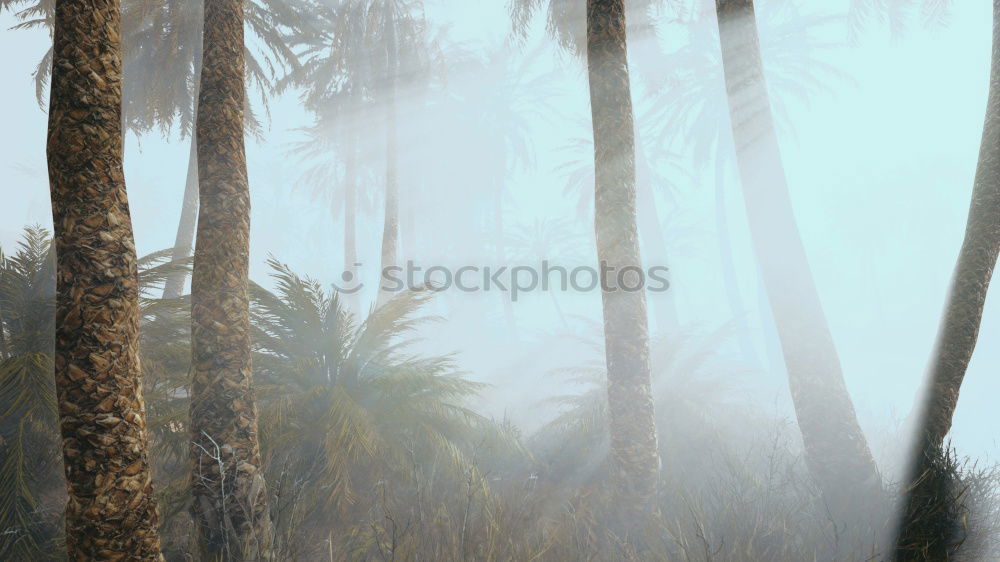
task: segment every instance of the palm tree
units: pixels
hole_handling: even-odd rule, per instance
[[[190,257],[193,246],[198,210],[198,172],[196,139],[193,133],[203,54],[203,0],[179,3],[166,0],[138,0],[126,4],[123,15],[124,41],[128,56],[125,61],[125,116],[130,128],[138,133],[145,132],[157,126],[167,135],[175,122],[182,139],[190,134],[190,150],[181,212],[174,245],[174,257],[179,263]],[[310,33],[304,22],[309,18],[301,14],[308,4],[299,0],[251,0],[244,3],[245,21],[260,48],[256,49],[246,46],[244,54],[246,87],[257,91],[262,108],[267,111],[267,93],[274,89],[277,70],[295,69],[299,61],[286,43],[292,33],[303,34]],[[185,268],[178,267],[164,287],[164,299],[176,298],[182,293],[187,275]],[[262,126],[256,115],[248,109],[244,114],[248,129],[256,131]]]
[[[718,347],[732,337],[732,325],[728,324],[704,333],[689,328],[651,341],[652,386],[657,405],[657,427],[664,436],[659,453],[664,460],[671,454],[690,454],[686,451],[700,442],[717,444],[725,418],[714,414],[725,408],[732,409],[734,366],[723,359]],[[554,401],[562,410],[532,437],[531,443],[546,471],[552,477],[586,487],[596,485],[608,472],[610,446],[607,429],[608,412],[601,382],[606,379],[607,367],[600,355],[602,346],[598,338],[582,337],[580,343],[583,347],[575,364],[554,372],[580,391],[557,396]],[[678,471],[691,469],[677,465]],[[599,331],[599,326],[585,326]]]
[[[358,251],[357,226],[358,215],[369,210],[370,203],[367,191],[370,175],[360,157],[361,127],[367,112],[362,104],[349,104],[345,101],[343,107],[338,103],[335,112],[318,114],[314,125],[302,129],[304,139],[294,145],[291,151],[307,164],[300,183],[312,187],[311,196],[315,199],[328,200],[333,217],[343,216],[344,223],[343,254],[343,271],[353,277],[344,280],[351,281],[357,277]],[[357,313],[361,309],[359,293],[355,292],[345,297],[352,312]],[[342,186],[339,192],[329,188],[338,184]]]
[[[332,203],[331,208],[342,211],[344,219],[344,271],[357,276],[358,251],[357,246],[357,221],[364,193],[361,180],[368,172],[363,165],[363,157],[368,147],[362,132],[372,117],[372,103],[378,81],[375,76],[377,54],[372,51],[367,3],[360,1],[318,3],[313,10],[314,23],[308,31],[289,35],[288,44],[295,50],[301,63],[278,83],[279,90],[295,85],[302,88],[301,98],[304,105],[315,114],[315,124],[302,130],[306,138],[292,149],[294,153],[311,162],[303,176],[303,181],[313,187],[313,196],[332,196],[328,186],[342,184],[342,204]],[[355,313],[361,310],[359,295],[355,293],[348,298]]]
[[[56,266],[56,321],[54,365],[68,496],[66,515],[67,550],[71,559],[161,560],[156,497],[152,487],[138,356],[139,330],[138,272],[122,166],[120,7],[118,1],[87,2],[76,0],[58,0],[55,7],[54,36],[47,153],[55,234]]]
[[[640,127],[635,132],[638,217],[644,255],[648,261],[664,266],[668,265],[667,241],[662,228],[655,195],[657,188],[672,189],[671,181],[660,176],[651,164],[668,160],[672,155],[653,152],[647,153],[641,140]],[[510,0],[509,5],[515,36],[523,41],[534,13],[544,8],[546,12],[547,31],[562,48],[578,56],[584,55],[586,38],[585,4],[574,0]],[[637,47],[637,63],[641,63],[640,70],[661,65],[662,52],[655,37],[654,7],[664,3],[659,0],[644,0],[626,3],[628,33]],[[678,322],[674,291],[653,300],[658,324],[667,331],[676,330]],[[573,166],[567,191],[572,191],[574,186],[582,187],[581,210],[589,207],[589,188],[585,179],[592,175],[594,171]],[[670,6],[673,11],[684,7]]]
[[[285,265],[271,259],[276,288],[273,293],[255,284],[253,291],[256,361],[262,408],[262,440],[274,471],[290,472],[307,482],[299,509],[312,514],[306,532],[316,531],[325,540],[331,525],[342,530],[356,524],[371,499],[361,495],[382,480],[404,481],[410,478],[413,465],[458,467],[475,442],[488,433],[493,424],[463,405],[484,387],[463,377],[449,357],[420,357],[408,351],[418,330],[433,318],[414,316],[433,294],[426,291],[404,292],[373,311],[363,322],[356,322],[336,291],[325,291],[316,281],[298,276]]]
[[[0,468],[0,528],[8,530],[0,536],[0,559],[29,559],[46,550],[51,550],[60,530],[55,514],[58,502],[65,502],[65,495],[59,493],[64,487],[59,471],[59,453],[58,430],[52,356],[54,343],[55,264],[49,235],[38,226],[26,229],[18,249],[12,256],[0,256],[0,303],[5,313],[0,329],[7,332],[0,369],[0,441],[4,449],[4,458]]]
[[[189,136],[191,144],[181,213],[175,241],[175,258],[180,263],[191,255],[198,208],[197,151],[193,130],[196,113],[202,49],[203,0],[180,2],[169,0],[134,0],[123,4],[122,22],[124,54],[123,69],[123,118],[128,129],[139,134],[158,127],[167,135],[175,123],[182,139]],[[297,57],[286,44],[287,37],[294,33],[300,36],[310,33],[301,12],[312,5],[302,0],[251,0],[245,3],[246,22],[262,48],[256,51],[248,47],[245,58],[247,85],[260,93],[259,99],[266,112],[267,100],[265,93],[273,89],[276,70],[297,68]],[[54,0],[0,0],[0,9],[28,5],[14,12],[20,22],[16,29],[52,28]],[[36,99],[42,104],[51,69],[51,50],[43,56],[35,71]],[[172,277],[164,287],[164,298],[176,298],[182,293],[187,274],[184,267],[176,267]],[[252,111],[244,113],[249,127],[255,131],[261,125]]]
[[[679,165],[677,155],[642,145],[640,138],[650,138],[651,135],[640,136],[638,126],[636,132],[636,159],[637,219],[644,259],[649,263],[666,267],[669,262],[668,256],[675,252],[685,233],[672,221],[668,221],[669,226],[666,230],[661,223],[661,214],[658,210],[657,193],[662,193],[671,200],[677,187],[675,182],[664,172],[668,170],[676,176],[686,176],[686,171]],[[594,166],[590,155],[593,151],[593,141],[589,132],[569,140],[566,146],[568,158],[559,168],[567,178],[564,194],[576,200],[577,213],[583,220],[593,220],[593,204],[592,187],[594,183]],[[668,291],[654,300],[653,306],[656,310],[653,317],[658,327],[667,332],[674,331],[679,326],[675,291]],[[640,111],[636,121],[649,121]]]
[[[840,363],[825,317],[794,217],[778,146],[761,60],[753,0],[717,0],[716,5],[724,75],[737,158],[753,243],[773,313],[787,368],[795,412],[803,438],[807,463],[832,509],[840,517],[853,500],[869,496],[881,488],[881,479],[858,421],[842,375]]]
[[[626,50],[625,8],[623,0],[587,0],[587,54],[594,136],[595,171],[595,225],[598,259],[601,265],[606,364],[608,369],[608,404],[612,458],[612,478],[616,498],[625,509],[634,514],[644,514],[652,510],[659,472],[659,461],[653,408],[645,295],[643,291],[627,291],[620,287],[622,280],[609,280],[605,268],[621,279],[625,268],[641,268],[636,221],[635,162],[633,119]]]
[[[1000,250],[1000,119],[1000,0],[993,1],[993,43],[989,91],[979,157],[964,238],[954,270],[928,373],[924,403],[918,409],[918,432],[914,457],[911,461],[910,478],[897,546],[897,557],[916,560],[946,558],[952,545],[947,537],[927,536],[921,524],[934,515],[926,513],[928,498],[933,498],[935,478],[926,477],[943,453],[944,441],[951,427],[962,383],[976,345],[988,289]]]
[[[259,450],[256,407],[253,389],[248,288],[250,203],[244,144],[244,111],[246,103],[244,44],[244,6],[242,0],[211,0],[205,4],[204,50],[196,127],[200,191],[200,205],[192,285],[192,333],[191,452],[194,464],[192,476],[192,514],[201,537],[201,546],[207,558],[248,559],[254,560],[270,556],[271,529]]]
[[[679,151],[690,152],[697,166],[706,168],[715,184],[715,218],[722,273],[729,308],[738,325],[737,342],[744,357],[754,362],[756,356],[745,317],[746,310],[735,265],[726,203],[730,172],[735,165],[722,65],[719,50],[718,28],[714,21],[706,22],[702,16],[711,12],[697,10],[678,22],[687,32],[687,43],[664,56],[671,64],[647,70],[646,75],[653,104],[645,121],[649,124],[657,146],[669,146]],[[806,16],[797,2],[786,2],[771,10],[758,23],[763,30],[761,48],[778,129],[794,131],[794,125],[785,109],[786,101],[792,99],[807,102],[833,82],[847,78],[838,69],[817,55],[830,44],[821,37],[826,27],[837,21],[829,16]]]
[[[17,252],[0,260],[0,303],[7,312],[3,323],[8,336],[7,358],[0,363],[0,412],[4,413],[0,429],[0,439],[8,456],[0,467],[0,505],[5,506],[0,517],[0,527],[9,531],[0,535],[0,557],[7,559],[36,559],[63,545],[56,504],[65,503],[65,486],[59,473],[60,457],[54,382],[52,378],[55,289],[55,259],[49,233],[40,227],[27,227]],[[141,316],[140,356],[150,444],[157,481],[163,483],[163,467],[187,467],[187,454],[181,460],[175,453],[181,449],[187,452],[187,439],[169,427],[183,422],[187,412],[186,389],[190,349],[188,338],[190,321],[185,322],[185,302],[152,298],[177,266],[166,249],[137,259]],[[166,526],[176,510],[171,501],[164,507],[163,497],[177,497],[174,481],[158,486],[161,507],[166,509],[163,519]]]
[[[379,49],[384,50],[385,58],[377,61],[382,71],[382,81],[378,88],[385,114],[386,139],[385,206],[381,252],[380,273],[398,264],[399,224],[398,135],[398,78],[401,58],[422,43],[421,37],[423,32],[422,0],[388,0],[373,4],[369,16],[373,24],[372,35]],[[381,282],[376,306],[382,306],[391,295],[382,289]]]
[[[595,225],[598,259],[602,267],[616,272],[641,265],[636,220],[636,182],[634,129],[626,47],[626,14],[623,0],[587,0],[585,14],[581,3],[568,0],[512,0],[509,4],[515,34],[523,38],[534,13],[544,7],[547,13],[548,31],[562,47],[577,54],[587,52],[595,159]],[[611,291],[605,289],[602,293],[608,387],[608,406],[613,465],[612,476],[615,499],[632,515],[648,513],[655,508],[652,499],[657,486],[659,463],[650,381],[649,348],[645,292]],[[629,5],[630,10],[647,10],[652,2],[647,1]],[[602,287],[608,287],[606,274],[602,273]]]
[[[383,114],[385,131],[385,176],[384,215],[380,271],[397,264],[399,245],[399,217],[398,92],[401,61],[412,63],[406,65],[407,75],[419,76],[425,29],[422,0],[390,0],[383,2],[368,0],[349,0],[345,2],[320,2],[316,10],[319,32],[293,35],[290,44],[300,49],[303,62],[300,68],[285,79],[282,84],[304,86],[303,102],[325,120],[334,120],[340,111],[356,109],[363,103],[378,103]],[[381,307],[390,295],[381,289],[381,277],[377,303]]]

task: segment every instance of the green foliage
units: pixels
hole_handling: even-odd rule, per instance
[[[666,146],[692,156],[697,167],[734,166],[728,104],[714,11],[704,11],[675,23],[673,28],[683,32],[687,39],[681,45],[665,54],[666,59],[647,75],[652,105],[642,121],[648,122],[648,137],[659,146]],[[831,84],[850,83],[850,77],[840,68],[823,58],[839,43],[828,38],[844,20],[840,16],[808,14],[802,1],[788,1],[757,12],[761,53],[777,127],[794,134],[795,126],[787,109],[789,102],[807,103],[819,95],[829,92]]]
[[[59,541],[62,532],[60,519],[65,498],[62,478],[52,357],[54,346],[55,261],[49,233],[40,227],[28,227],[17,251],[9,257],[0,255],[0,332],[3,336],[0,348],[0,490],[0,559],[34,559],[42,552],[60,552],[54,543]],[[170,434],[170,422],[180,423],[186,413],[186,402],[183,398],[189,355],[187,336],[190,323],[184,311],[186,300],[164,301],[149,296],[177,269],[190,267],[186,261],[171,262],[170,251],[161,251],[138,259],[142,323],[142,362],[149,426],[159,458],[167,456],[185,443],[185,438],[169,440],[157,439],[161,434]]]
[[[29,555],[45,549],[58,536],[59,527],[51,514],[59,510],[60,482],[54,382],[51,374],[54,326],[54,258],[48,234],[38,226],[26,229],[16,252],[10,256],[0,255],[0,324],[3,337],[0,352],[0,558],[28,559]]]
[[[274,290],[251,286],[256,384],[276,546],[283,559],[431,559],[446,560],[693,559],[743,560],[876,559],[885,550],[890,507],[877,498],[848,525],[833,525],[802,462],[791,426],[750,409],[733,377],[745,369],[725,358],[731,326],[702,332],[688,331],[652,343],[652,360],[662,460],[659,516],[633,524],[625,537],[608,529],[605,491],[607,440],[603,361],[598,325],[582,326],[584,350],[567,372],[574,391],[559,399],[564,411],[529,439],[508,420],[494,421],[477,414],[470,405],[484,385],[467,380],[449,356],[421,355],[419,336],[432,333],[434,318],[419,315],[432,293],[425,291],[403,293],[360,321],[345,309],[337,293],[271,259]],[[54,269],[48,234],[36,227],[27,230],[17,252],[0,260],[0,353],[0,558],[35,560],[59,552],[63,490],[52,378]],[[187,396],[190,318],[188,297],[168,301],[152,297],[170,273],[190,265],[171,261],[168,250],[140,258],[144,392],[167,557],[181,559],[189,553]],[[987,498],[961,507],[959,524],[986,550],[995,547],[997,510],[987,505],[996,494],[996,472],[947,463],[949,480],[961,483],[945,499]],[[526,231],[522,250],[530,255],[547,237],[541,224]]]
[[[336,111],[336,105],[348,101],[350,105],[362,100],[382,101],[390,72],[394,78],[398,69],[389,67],[394,62],[406,71],[406,75],[418,74],[429,65],[426,49],[426,26],[422,0],[348,0],[344,1],[314,0],[308,4],[314,22],[310,26],[290,35],[287,42],[302,63],[282,80],[282,87],[298,86],[303,88],[302,100],[310,110],[326,112]]]
[[[727,325],[705,333],[689,331],[652,341],[651,350],[654,398],[657,405],[657,423],[662,461],[665,471],[675,470],[676,457],[686,458],[685,463],[698,462],[693,452],[708,440],[718,440],[733,418],[713,414],[726,410],[736,414],[741,412],[731,405],[739,374],[749,372],[744,366],[728,362],[719,350],[732,335],[732,326]],[[609,443],[606,398],[606,367],[604,363],[602,341],[595,339],[583,339],[580,343],[589,353],[571,367],[558,371],[577,392],[555,398],[562,411],[532,438],[532,449],[543,462],[541,469],[542,475],[551,475],[573,485],[591,487],[606,477]],[[730,377],[725,383],[718,376],[724,372]],[[596,325],[591,333],[601,334]]]
[[[415,342],[411,338],[429,319],[414,316],[430,297],[430,292],[410,292],[399,295],[357,324],[336,293],[328,293],[315,281],[300,277],[272,258],[276,290],[273,294],[256,285],[253,290],[255,337],[255,377],[262,414],[262,441],[271,458],[283,464],[295,463],[302,473],[316,475],[309,497],[325,508],[342,507],[355,501],[359,486],[372,486],[379,478],[398,477],[413,463],[439,462],[459,468],[466,450],[490,423],[463,404],[483,386],[465,379],[449,357],[422,357],[408,352]]]
[[[127,0],[122,3],[123,98],[124,125],[141,134],[158,126],[165,133],[177,124],[181,136],[193,133],[201,53],[203,0]],[[309,3],[305,0],[248,0],[245,4],[245,23],[250,33],[247,41],[245,74],[247,87],[258,92],[261,105],[267,112],[268,96],[281,76],[298,68],[298,58],[288,45],[289,36],[303,37],[310,35],[306,25]],[[55,2],[51,0],[0,0],[0,10],[11,10],[20,22],[13,29],[43,28],[51,32],[54,21]],[[43,108],[52,64],[52,54],[49,48],[33,72],[38,105]],[[247,125],[253,131],[260,129],[260,123],[252,111],[246,111]]]
[[[539,12],[545,11],[546,30],[549,36],[556,40],[560,47],[577,56],[582,57],[586,54],[586,2],[573,0],[508,0],[507,6],[512,22],[512,32],[515,39],[523,42],[527,37],[534,16]],[[661,0],[642,0],[626,3],[626,17],[631,29],[644,31],[649,25],[649,17],[658,6],[663,5],[672,10],[677,9],[676,3],[668,3]]]

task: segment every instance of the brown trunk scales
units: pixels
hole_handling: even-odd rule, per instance
[[[120,5],[116,0],[57,0],[55,7],[54,38],[47,151],[57,264],[55,375],[68,497],[65,520],[68,559],[74,561],[105,560],[161,560],[156,497],[152,486],[138,353],[139,308],[137,263],[122,165]]]
[[[271,529],[258,440],[258,425],[252,378],[248,287],[250,203],[244,144],[244,77],[243,0],[209,0],[205,3],[204,52],[196,127],[200,189],[200,203],[192,287],[192,367],[191,412],[193,516],[200,534],[205,559],[257,560],[270,558]]]

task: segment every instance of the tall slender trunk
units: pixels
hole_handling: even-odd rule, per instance
[[[390,267],[398,265],[399,205],[397,129],[396,77],[398,62],[398,57],[393,2],[386,2],[385,22],[387,38],[386,43],[386,127],[386,153],[387,160],[386,169],[385,210],[381,255],[380,279],[377,306],[381,306],[394,295],[384,289],[381,275]]]
[[[188,259],[192,252],[198,212],[199,200],[199,193],[197,151],[197,142],[196,133],[191,133],[189,156],[185,187],[183,197],[181,215],[179,221],[171,259],[175,261]],[[200,88],[200,77],[203,53],[203,31],[199,30],[195,43],[193,67],[194,79],[194,111],[196,116],[198,111],[198,99]],[[178,298],[182,295],[187,273],[186,268],[170,274],[165,282],[162,297],[166,299]]]
[[[979,156],[964,238],[955,267],[927,378],[924,402],[919,407],[918,432],[909,474],[911,486],[907,491],[897,543],[897,558],[903,560],[946,559],[954,538],[925,533],[928,520],[933,521],[934,514],[924,512],[935,500],[940,501],[939,475],[930,473],[942,457],[945,438],[950,430],[962,383],[976,345],[988,289],[1000,250],[1000,0],[993,0],[993,37],[989,91]]]
[[[645,291],[629,291],[619,287],[618,276],[626,268],[642,268],[636,221],[636,196],[633,116],[626,51],[626,26],[623,0],[587,0],[587,55],[595,156],[595,227],[598,257],[602,271],[602,294],[607,372],[613,485],[616,498],[626,515],[637,516],[654,512],[659,465],[652,393]],[[636,281],[632,275],[625,275],[626,286],[634,286]]]
[[[204,53],[197,119],[197,137],[200,190],[200,204],[192,288],[192,349],[191,430],[193,466],[191,511],[201,536],[204,559],[258,560],[270,557],[271,528],[259,450],[257,417],[252,378],[248,286],[250,207],[243,129],[245,101],[244,76],[243,0],[207,0],[204,9]]]
[[[1000,249],[1000,0],[994,0],[994,29],[989,92],[979,157],[963,243],[956,264],[928,375],[929,387],[923,420],[925,440],[940,446],[950,429],[962,382],[976,345],[988,288]]]
[[[840,363],[812,276],[794,217],[774,127],[762,65],[752,0],[716,0],[723,65],[738,164],[752,239],[779,333],[797,419],[804,443],[806,461],[832,511],[839,516],[845,513],[844,509],[881,488],[880,477],[859,424],[842,375]]]
[[[137,262],[122,165],[120,3],[115,0],[57,0],[55,6],[54,39],[47,152],[57,263],[55,375],[68,497],[65,520],[68,560],[161,560],[156,497],[152,486],[138,353],[139,335],[139,308]]]
[[[353,145],[348,147],[345,166],[345,189],[344,212],[345,221],[344,242],[344,274],[350,273],[350,279],[343,279],[348,283],[347,287],[350,291],[358,280],[357,229],[356,225],[357,213],[357,147]],[[350,311],[355,314],[360,313],[360,304],[357,292],[346,293],[346,301]]]

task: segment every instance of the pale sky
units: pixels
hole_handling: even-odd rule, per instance
[[[978,151],[988,84],[991,29],[989,2],[961,2],[946,25],[927,29],[915,23],[903,36],[890,38],[886,26],[875,23],[852,44],[842,23],[825,29],[823,39],[840,44],[824,51],[824,58],[850,78],[825,84],[827,91],[806,105],[790,103],[788,117],[795,130],[782,130],[780,140],[795,212],[853,398],[870,436],[892,417],[903,417],[909,410],[929,356],[950,275],[961,241]],[[247,142],[253,204],[251,277],[266,281],[265,257],[274,254],[297,270],[325,282],[334,280],[342,268],[342,223],[311,198],[309,188],[295,188],[301,171],[286,150],[312,118],[291,94],[272,101],[272,119],[262,142]],[[7,77],[0,98],[6,107],[0,138],[3,204],[0,208],[0,242],[6,250],[14,244],[24,224],[51,225],[44,159],[46,116],[36,105],[31,73],[50,41],[43,31],[8,31],[16,20],[7,13],[0,15],[0,74]],[[590,123],[584,76],[579,62],[556,52],[538,22],[528,50],[538,47],[531,67],[559,84],[551,120],[533,127],[534,168],[511,177],[509,213],[515,222],[562,217],[586,233],[591,226],[574,213],[574,203],[563,197],[565,146]],[[714,181],[691,165],[691,178],[677,176],[676,208],[660,199],[690,231],[674,245],[674,291],[683,323],[709,329],[728,321],[713,215]],[[188,156],[186,143],[154,134],[126,140],[126,178],[139,254],[170,247],[175,235]],[[436,349],[461,349],[462,366],[497,387],[490,410],[526,414],[538,396],[539,363],[513,350],[499,350],[468,333],[503,321],[498,312],[475,321],[444,304],[437,312],[448,315],[441,332],[451,335],[429,344]],[[965,381],[952,435],[961,452],[996,458],[1000,425],[994,403],[1000,388],[1000,304],[996,287],[986,309],[978,348]],[[426,12],[433,25],[450,25],[450,39],[479,48],[501,46],[510,28],[503,2],[431,1]],[[728,207],[741,291],[749,308],[759,305],[759,291],[738,186],[731,180]],[[558,325],[546,299],[537,298],[516,305],[523,341],[551,331]],[[375,213],[359,218],[362,260],[376,261],[381,218]],[[568,312],[594,319],[600,311],[596,294],[563,298]],[[438,208],[416,210],[414,229],[447,224],[451,212],[443,201]],[[780,378],[765,375],[759,380],[762,393],[785,405],[788,391]],[[844,14],[844,2],[811,2],[808,11]],[[660,37],[667,46],[686,39],[672,25],[663,27]],[[784,0],[760,0],[759,19]],[[447,167],[462,155],[443,154],[438,165]],[[755,331],[760,331],[758,311],[747,310]],[[636,99],[637,114],[656,101]],[[419,145],[426,139],[410,137],[401,146]],[[457,86],[478,76],[456,76]],[[427,140],[450,131],[431,130]]]

